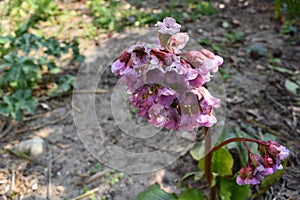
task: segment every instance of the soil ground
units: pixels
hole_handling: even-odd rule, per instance
[[[300,183],[300,154],[300,135],[299,122],[300,112],[299,103],[300,99],[299,92],[293,93],[287,89],[285,83],[287,78],[293,80],[299,73],[300,44],[299,35],[288,36],[294,40],[294,44],[285,43],[287,36],[280,36],[280,24],[273,20],[273,10],[270,1],[261,1],[257,4],[253,1],[246,1],[232,2],[228,0],[221,3],[226,6],[217,14],[209,18],[202,18],[190,23],[182,24],[183,30],[188,31],[196,41],[202,40],[203,46],[225,58],[222,72],[226,93],[226,119],[225,126],[231,128],[239,127],[253,137],[260,137],[259,134],[273,134],[279,142],[290,149],[291,153],[283,177],[264,194],[256,199],[300,199],[299,187]],[[5,120],[1,120],[2,131],[0,141],[1,146],[0,163],[0,199],[13,199],[21,193],[23,199],[90,199],[93,192],[96,199],[129,200],[134,199],[136,195],[150,185],[156,182],[160,184],[166,191],[180,193],[177,183],[185,174],[197,170],[197,164],[187,152],[167,167],[153,172],[138,174],[114,171],[99,162],[85,147],[77,132],[73,116],[74,112],[80,112],[80,108],[72,103],[72,96],[47,100],[38,108],[36,116],[27,118],[22,124],[7,124]],[[94,74],[104,71],[97,88],[110,91],[117,81],[116,77],[107,70],[108,66],[127,45],[129,41],[143,40],[153,36],[146,36],[137,31],[132,30],[102,41],[100,45],[83,49],[86,59],[84,64],[89,66],[79,81],[82,86],[88,86]],[[136,143],[130,144],[126,143],[126,136],[120,135],[110,111],[111,92],[103,91],[96,95],[97,115],[102,128],[112,143],[119,145],[126,144],[128,149],[135,151],[142,151],[145,147]],[[28,161],[4,150],[11,149],[20,142],[31,138],[43,138],[45,142],[43,154],[37,159],[33,161]],[[225,35],[232,31],[245,33],[245,38],[239,39],[233,38],[232,42],[228,43]],[[280,70],[270,67],[270,61],[273,57],[280,59],[280,67],[287,70]],[[206,191],[207,186],[203,180],[197,185]],[[89,123],[79,123],[82,128],[89,128]],[[203,39],[212,41],[203,45]],[[257,191],[259,187],[253,187],[253,192]],[[147,6],[154,6],[158,5],[148,3]],[[89,96],[89,93],[78,94]],[[97,145],[93,141],[89,141],[93,145]],[[192,184],[188,180],[185,185]],[[216,6],[220,3],[215,0]]]

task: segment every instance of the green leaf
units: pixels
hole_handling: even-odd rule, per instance
[[[222,148],[213,153],[212,160],[212,172],[219,174],[223,176],[230,175],[232,174],[232,169],[234,161],[230,153],[227,149],[223,148]],[[198,167],[202,170],[204,170],[204,159],[202,158],[199,162]]]
[[[195,171],[197,172],[191,172],[186,174],[180,179],[179,184],[183,183],[184,180],[192,176],[195,178],[192,180],[196,181],[200,180],[204,175],[204,172],[200,171]]]
[[[10,42],[10,40],[6,37],[4,37],[0,36],[0,44],[4,44],[8,42]]]
[[[198,161],[202,158],[203,158],[204,154],[204,147],[202,142],[200,142],[196,144],[189,152],[194,159]]]
[[[290,80],[288,79],[286,79],[285,82],[285,86],[288,91],[295,94],[297,93],[297,90],[299,87],[300,86]]]
[[[245,185],[241,186],[236,183],[235,179],[227,179],[223,178],[221,179],[220,188],[220,192],[221,200],[246,200],[250,193],[250,187],[249,185]]]
[[[266,47],[265,48],[262,44],[256,43],[254,43],[251,45],[246,49],[248,53],[254,52],[255,53],[256,53],[261,56],[267,56],[268,51]]]
[[[157,184],[151,186],[144,191],[139,194],[136,199],[137,200],[177,200],[177,197],[173,194],[168,193],[161,189],[159,185]]]
[[[189,189],[185,191],[179,196],[178,200],[204,200],[204,197],[202,193],[200,193],[202,192],[196,189]]]
[[[281,67],[278,66],[268,65],[268,69],[269,68],[276,71],[283,73],[287,73],[288,74],[293,75],[296,73],[294,71]]]

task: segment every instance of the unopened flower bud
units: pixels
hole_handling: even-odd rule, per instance
[[[122,51],[120,57],[119,58],[120,62],[126,62],[130,59],[131,55],[130,51],[129,53],[126,49]]]
[[[261,165],[262,164],[262,160],[261,156],[260,156],[256,154],[251,154],[251,158],[250,156],[251,160],[251,164],[255,167],[257,167]]]
[[[200,52],[208,58],[213,59],[214,59],[215,56],[214,53],[213,53],[210,51],[206,49],[201,49]]]

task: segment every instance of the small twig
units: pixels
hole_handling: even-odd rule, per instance
[[[51,112],[48,112],[40,114],[34,115],[35,116],[25,117],[23,120],[23,122],[29,121],[44,117],[48,115],[54,111],[49,111]]]
[[[275,100],[272,96],[268,95],[267,94],[267,98],[271,100],[271,101],[277,105],[283,110],[286,112],[287,110],[286,106],[283,105],[279,102]]]
[[[13,124],[10,122],[8,122],[8,127],[2,132],[0,136],[0,140],[6,136],[11,130],[13,128]]]
[[[51,196],[50,192],[51,188],[51,181],[52,165],[52,161],[51,146],[49,145],[47,145],[48,149],[48,163],[47,170],[48,168],[47,175],[47,194],[46,199],[48,200],[52,199],[49,197]]]
[[[251,123],[264,129],[266,129],[266,130],[274,135],[279,137],[280,135],[280,133],[274,130],[267,127],[267,125],[256,122],[254,120],[250,120],[248,119],[244,121],[247,121],[245,122]]]
[[[52,121],[33,127],[30,127],[19,130],[16,131],[11,134],[15,135],[13,134],[18,134],[23,133],[29,131],[35,131],[44,127],[50,125],[56,124],[62,121],[67,118],[70,114],[70,112],[66,112],[68,113],[66,114],[62,117]]]
[[[48,142],[48,144],[52,145],[58,148],[63,150],[67,148],[67,147],[64,146],[52,141],[45,137],[41,136],[39,137],[41,138],[47,142]]]
[[[14,170],[12,170],[11,183],[11,191],[15,191],[15,174]]]
[[[82,181],[76,183],[76,185],[82,185],[87,184],[93,182],[98,179],[105,175],[111,171],[111,169],[106,169],[102,171],[100,171],[97,173],[91,176],[86,180]]]
[[[93,189],[88,191],[83,194],[80,195],[70,200],[79,200],[91,195],[99,190],[99,188],[95,188]]]
[[[29,156],[22,152],[17,150],[11,149],[6,149],[7,152],[12,154],[20,158],[22,158],[28,161],[32,161],[32,160]]]
[[[75,90],[74,89],[73,94],[85,94],[89,93],[94,94],[94,93],[96,94],[107,93],[111,93],[111,90],[101,89],[97,89],[95,90]]]

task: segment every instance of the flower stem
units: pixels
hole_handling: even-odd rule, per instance
[[[252,152],[249,146],[246,141],[243,141],[243,142],[247,149],[248,155],[248,160],[251,160],[251,154]]]
[[[212,154],[213,152],[211,150],[211,136],[209,132],[209,128],[205,127],[204,128],[204,134],[205,140],[204,155],[205,153],[204,162],[204,169],[207,180],[209,184],[210,190],[210,198],[211,200],[215,200],[216,196],[216,192],[215,187],[212,186],[213,180],[213,175],[211,170],[212,166]]]
[[[258,144],[266,145],[266,142],[260,140],[249,138],[232,138],[227,140],[226,140],[222,142],[216,146],[211,149],[211,153],[212,153],[218,150],[222,147],[232,142],[245,142],[249,141],[250,142],[254,142]]]

